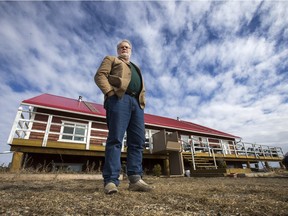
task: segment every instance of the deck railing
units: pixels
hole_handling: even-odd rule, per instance
[[[222,154],[223,156],[234,155],[237,157],[242,156],[254,156],[255,158],[262,157],[276,157],[280,158],[284,157],[284,152],[283,154],[282,148],[272,146],[256,144],[252,143],[240,142],[235,143],[235,142],[219,139],[213,138],[213,142],[210,142],[208,138],[204,138],[205,141],[201,141],[201,142],[197,139],[192,138],[188,141],[181,140],[183,152],[192,152],[193,154],[198,153],[208,153],[212,157],[212,149],[214,154]]]
[[[85,134],[80,134],[74,135],[80,140],[65,140],[70,143],[72,142],[85,145],[87,150],[90,148],[90,143],[91,139],[97,139],[102,141],[102,145],[105,145],[106,137],[94,136],[90,135],[92,131],[101,131],[108,132],[108,130],[96,128],[92,128],[93,123],[101,124],[105,124],[105,122],[96,121],[88,120],[80,118],[76,118],[67,116],[63,116],[34,111],[25,109],[23,107],[19,107],[18,111],[15,118],[7,143],[12,144],[14,138],[23,139],[29,139],[30,134],[34,132],[43,135],[42,142],[42,147],[45,147],[48,141],[49,135],[55,135],[59,137],[67,136],[71,136],[71,133],[64,132],[52,131],[51,129],[52,125],[60,128],[63,127],[75,129],[85,129]],[[84,126],[83,127],[77,126],[70,126],[64,123],[59,123],[53,122],[53,118],[57,117],[69,121],[77,123],[81,122]],[[36,120],[34,119],[37,114],[43,116],[47,117],[47,121],[43,120]],[[36,122],[42,129],[31,129]],[[61,142],[65,142],[62,138]]]
[[[91,139],[96,139],[100,141],[104,147],[107,138],[103,136],[92,136],[92,131],[105,132],[105,134],[109,130],[92,127],[93,124],[106,124],[105,122],[95,121],[80,118],[76,118],[67,116],[63,116],[34,111],[33,111],[32,107],[24,106],[19,108],[14,121],[7,143],[12,144],[14,138],[29,139],[30,134],[33,132],[43,134],[42,146],[45,147],[47,143],[49,135],[64,136],[71,136],[71,133],[67,133],[63,131],[51,131],[51,126],[64,127],[78,129],[83,129],[83,127],[65,125],[65,123],[59,123],[53,122],[53,118],[63,118],[72,122],[81,122],[84,124],[85,134],[77,134],[78,141],[65,140],[68,142],[73,142],[85,145],[85,149],[89,150]],[[213,138],[212,142],[208,137],[202,137],[199,141],[199,137],[190,139],[188,142],[181,140],[182,148],[182,152],[191,152],[194,154],[198,152],[205,152],[212,156],[212,153],[224,155],[222,156],[233,155],[237,157],[243,156],[268,157],[284,157],[282,149],[278,147],[241,142],[235,143],[236,142],[222,139]],[[145,145],[147,149],[151,149],[153,145],[152,135],[153,134],[150,129],[147,134]],[[47,117],[47,120],[34,120],[37,114]],[[34,123],[41,124],[43,129],[32,129]],[[122,145],[124,150],[125,138]]]

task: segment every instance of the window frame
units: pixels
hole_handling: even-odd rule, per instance
[[[64,142],[77,143],[86,144],[87,136],[87,134],[88,124],[76,122],[66,121],[62,120],[61,128],[59,137],[58,141]],[[73,134],[65,133],[64,132],[65,128],[73,128]],[[76,129],[84,129],[84,133],[82,134],[76,134]],[[62,137],[65,136],[72,136],[72,139],[66,139]],[[75,140],[75,137],[79,137],[84,139],[82,140]]]

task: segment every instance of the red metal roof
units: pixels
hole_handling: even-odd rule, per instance
[[[145,124],[148,125],[162,126],[163,127],[173,129],[178,129],[193,132],[204,134],[214,135],[223,137],[236,138],[240,138],[240,137],[223,132],[210,128],[203,126],[190,122],[179,120],[158,116],[147,114],[145,114]]]
[[[52,108],[57,110],[74,112],[75,113],[83,113],[100,116],[104,116],[105,118],[106,113],[104,107],[101,105],[93,103],[86,102],[84,101],[81,102],[77,99],[73,99],[54,95],[48,94],[44,94],[37,96],[23,101],[22,104],[33,105],[37,107],[48,108]],[[94,109],[88,107],[92,106]]]
[[[98,104],[84,101],[80,101],[77,99],[73,99],[54,95],[48,94],[43,94],[23,101],[22,100],[22,104],[28,105],[32,105],[36,107],[40,107],[50,109],[54,109],[62,111],[66,111],[76,113],[81,113],[106,118],[106,112],[103,106]],[[222,137],[235,138],[240,138],[240,137],[206,127],[190,122],[163,117],[149,114],[145,114],[145,124],[159,127],[180,130],[195,132],[197,133],[213,135]]]

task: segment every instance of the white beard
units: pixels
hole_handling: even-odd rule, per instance
[[[122,53],[124,54],[119,55],[119,57],[126,59],[130,59],[130,54],[126,53]]]

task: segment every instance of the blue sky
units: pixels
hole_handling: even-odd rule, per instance
[[[103,103],[103,97],[92,78],[105,55],[116,55],[116,44],[122,39],[127,38],[133,43],[132,61],[139,65],[144,76],[147,92],[147,102],[146,113],[180,119],[193,122],[239,136],[246,142],[279,146],[284,149],[284,153],[288,151],[288,7],[287,1],[235,1],[231,2],[217,1],[149,1],[103,2],[97,1],[77,2],[30,2],[0,2],[0,67],[1,83],[0,87],[1,105],[0,110],[2,115],[0,123],[0,152],[8,150],[7,139],[18,108],[22,100],[44,93],[48,93],[76,99],[82,94],[84,100],[99,103]],[[1,154],[0,163],[10,161],[10,156]]]

